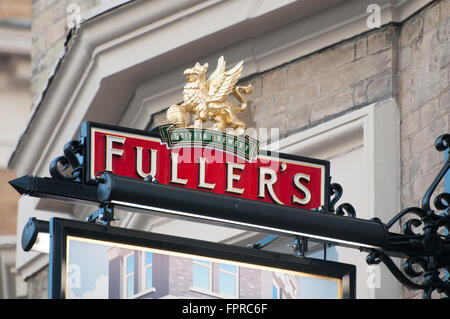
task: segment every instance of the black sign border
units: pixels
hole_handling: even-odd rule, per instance
[[[80,134],[79,139],[84,145],[83,182],[87,184],[93,184],[96,182],[90,178],[90,171],[91,157],[90,153],[92,141],[91,140],[91,129],[96,128],[117,131],[125,133],[145,136],[157,138],[163,142],[160,133],[159,127],[156,127],[151,130],[143,130],[126,127],[112,125],[89,121],[81,123],[80,130]],[[329,211],[331,206],[330,203],[330,161],[324,160],[278,152],[263,150],[259,150],[258,155],[273,157],[283,159],[303,162],[320,165],[324,166],[324,203],[323,208],[325,211]]]
[[[341,279],[344,299],[354,299],[356,295],[356,266],[342,263],[302,257],[254,249],[173,236],[117,227],[107,226],[91,223],[54,217],[50,221],[49,225],[50,237],[49,289],[49,299],[65,299],[65,287],[67,236],[74,236],[131,245],[191,254],[213,258],[225,259],[238,262],[245,262],[260,265],[285,269]]]

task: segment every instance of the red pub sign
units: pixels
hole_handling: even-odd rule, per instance
[[[279,153],[260,151],[258,141],[248,137],[239,137],[214,130],[187,128],[177,128],[170,124],[161,126],[151,131],[147,131],[107,125],[86,121],[82,126],[82,136],[86,143],[86,182],[90,183],[104,170],[117,175],[141,179],[151,178],[159,183],[219,194],[307,209],[313,209],[323,206],[328,209],[329,169],[329,162],[327,161]]]

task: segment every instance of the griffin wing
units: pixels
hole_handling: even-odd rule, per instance
[[[206,84],[208,92],[208,102],[220,102],[225,100],[232,91],[235,85],[239,79],[243,68],[243,61],[241,61],[237,64],[231,69],[225,72],[225,61],[222,55],[218,60],[217,68],[211,75],[208,79]]]

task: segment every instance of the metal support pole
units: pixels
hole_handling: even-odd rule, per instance
[[[142,213],[150,213],[155,210],[181,217],[196,218],[215,223],[232,225],[245,228],[262,230],[276,234],[295,235],[364,249],[371,248],[382,248],[386,246],[388,234],[386,225],[377,222],[323,213],[313,212],[299,208],[290,207],[204,192],[200,192],[176,186],[148,183],[137,179],[113,175],[105,172],[99,180],[98,197],[100,201],[130,210],[134,209]]]

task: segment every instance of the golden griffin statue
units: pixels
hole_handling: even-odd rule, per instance
[[[214,130],[225,131],[226,127],[234,128],[233,135],[240,135],[244,133],[246,126],[244,122],[237,118],[237,113],[245,111],[247,107],[247,102],[241,94],[250,94],[253,90],[253,86],[250,84],[246,86],[235,86],[240,77],[243,66],[243,61],[241,61],[228,71],[225,70],[226,63],[222,55],[218,60],[217,68],[206,81],[206,75],[208,64],[201,65],[197,62],[194,67],[185,70],[184,74],[187,78],[187,82],[183,90],[184,103],[178,104],[173,104],[167,111],[167,119],[169,123],[181,127],[188,127],[187,118],[186,116],[188,112],[194,116],[194,128],[201,128],[203,123],[209,120],[214,121]],[[234,96],[240,104],[237,105],[231,101],[227,100],[230,93]]]

